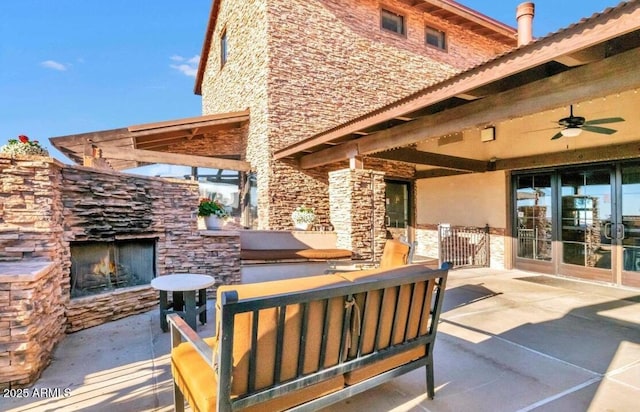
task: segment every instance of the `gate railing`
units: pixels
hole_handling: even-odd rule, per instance
[[[483,228],[473,227],[455,227],[448,224],[439,224],[438,229],[439,257],[440,265],[444,262],[450,262],[454,264],[454,267],[489,267],[490,259],[490,252],[489,229],[488,225]]]

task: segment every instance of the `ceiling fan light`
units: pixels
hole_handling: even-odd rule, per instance
[[[577,127],[570,127],[563,129],[561,132],[562,135],[566,137],[574,137],[580,135],[582,131],[582,129]]]

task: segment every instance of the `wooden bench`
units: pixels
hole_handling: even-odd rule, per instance
[[[219,287],[216,305],[217,336],[201,339],[178,315],[169,315],[172,342],[171,361],[174,384],[175,410],[183,411],[185,397],[194,411],[213,411],[316,410],[366,390],[414,369],[426,366],[427,393],[430,399],[434,397],[433,349],[449,266],[434,270],[422,265],[407,265],[399,268],[368,270],[252,284]]]
[[[315,261],[322,261],[351,258],[352,254],[350,250],[336,248],[336,235],[332,232],[308,232],[265,230],[248,230],[240,232],[240,256],[243,265],[267,263],[291,263]]]

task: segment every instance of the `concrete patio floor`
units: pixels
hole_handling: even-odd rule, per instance
[[[450,275],[435,350],[435,400],[426,400],[424,367],[326,409],[332,411],[640,411],[640,291],[593,285],[523,272],[486,269],[454,270]],[[166,411],[173,410],[169,362],[169,334],[160,332],[158,311],[145,313],[69,335],[58,345],[51,364],[32,388],[26,388],[23,398],[0,397],[0,411]],[[213,302],[209,302],[209,323],[198,330],[201,335],[211,336],[213,327]]]

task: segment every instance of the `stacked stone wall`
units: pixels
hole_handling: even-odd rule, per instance
[[[201,273],[216,276],[216,284],[240,283],[239,236],[237,232],[220,232],[198,231],[197,224],[198,185],[194,182],[137,176],[78,167],[64,166],[51,158],[35,157],[10,157],[0,154],[0,313],[0,387],[28,385],[34,381],[48,363],[54,346],[62,339],[65,331],[72,332],[151,309],[157,305],[158,293],[149,286],[126,288],[84,298],[70,299],[71,242],[108,242],[125,239],[156,239],[156,274],[179,273]]]
[[[243,160],[249,161],[257,175],[258,216],[259,228],[269,228],[269,206],[271,189],[269,185],[269,159],[272,152],[268,136],[269,122],[267,83],[268,69],[267,24],[267,0],[253,0],[249,1],[221,1],[217,23],[212,35],[211,48],[201,89],[202,93],[202,114],[213,114],[250,109],[250,118],[243,156]],[[227,35],[228,58],[223,67],[220,61],[220,40],[223,30]]]
[[[292,227],[290,213],[297,205],[307,204],[327,213],[328,189],[326,178],[313,178],[313,172],[304,172],[285,162],[276,162],[271,159],[275,151],[375,109],[506,51],[508,46],[477,35],[463,28],[408,6],[405,2],[390,0],[383,4],[407,16],[408,36],[398,36],[380,29],[380,5],[379,1],[297,0],[258,0],[245,2],[222,2],[202,85],[203,113],[207,114],[251,108],[246,157],[258,175],[259,228],[288,229]],[[424,28],[426,24],[445,30],[450,41],[445,53],[424,44]],[[226,30],[229,48],[228,61],[221,70],[219,41],[222,30]],[[320,214],[320,221],[326,221],[329,216]]]
[[[56,190],[60,184],[60,163],[50,158],[34,156],[12,156],[0,154],[0,261],[17,261],[26,258],[42,258],[52,260],[59,260],[64,248],[61,237],[62,219],[62,205],[60,192]]]
[[[329,188],[331,222],[337,235],[337,247],[352,250],[354,259],[370,259],[377,260],[381,257],[386,237],[384,209],[385,211],[385,190],[384,173],[358,169],[346,169],[329,173]]]
[[[34,382],[49,363],[54,347],[64,337],[65,323],[65,316],[60,282],[62,278],[60,265],[43,259],[31,259],[19,261],[0,262],[0,389],[25,386]]]
[[[156,271],[159,276],[171,273],[195,273],[213,275],[216,279],[216,284],[231,284],[240,282],[239,236],[235,234],[200,232],[197,226],[197,206],[199,199],[199,191],[197,182],[137,176],[78,167],[68,167],[62,170],[62,186],[65,228],[64,234],[66,242],[87,241],[111,241],[124,239],[151,238],[156,239]],[[118,290],[90,298],[72,299],[68,306],[70,332],[148,310],[157,303],[157,294],[150,286],[134,288],[133,292]]]

